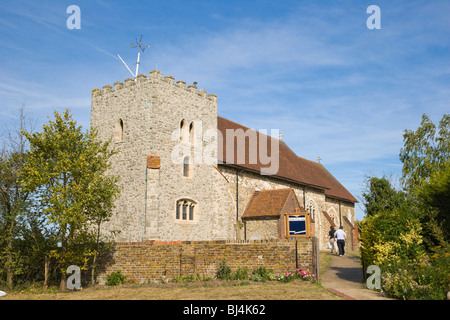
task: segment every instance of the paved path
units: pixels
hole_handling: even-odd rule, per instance
[[[333,254],[331,264],[323,276],[321,281],[323,286],[328,289],[346,297],[346,298],[354,300],[392,300],[383,296],[377,291],[367,289],[365,285],[359,257],[347,254],[341,257]]]

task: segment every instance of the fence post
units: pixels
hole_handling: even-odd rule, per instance
[[[312,256],[313,272],[315,276],[316,279],[319,279],[320,271],[320,264],[319,245],[318,238],[315,236],[313,236],[312,239]]]

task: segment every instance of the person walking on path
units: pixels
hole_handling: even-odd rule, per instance
[[[331,247],[331,253],[332,253],[336,252],[337,255],[337,250],[336,242],[334,237],[335,231],[333,226],[330,226],[329,236],[328,240]]]
[[[339,256],[341,256],[345,255],[345,242],[347,237],[345,232],[343,230],[343,226],[340,226],[339,230],[338,230],[334,233],[334,237],[337,241],[337,245],[339,250]]]

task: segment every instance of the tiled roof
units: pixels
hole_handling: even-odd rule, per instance
[[[255,191],[249,201],[242,217],[244,218],[267,217],[277,217],[281,214],[290,194],[290,193],[294,191],[290,188],[285,189],[263,190],[259,191]]]
[[[304,185],[312,186],[323,189],[328,196],[353,202],[358,202],[348,190],[344,187],[319,163],[315,162],[299,157],[283,142],[277,139],[263,134],[255,130],[246,127],[224,118],[218,116],[218,129],[222,134],[222,142],[219,138],[218,149],[218,159],[220,163],[237,166],[260,173],[270,166],[270,163],[264,163],[264,159],[261,155],[270,155],[272,143],[279,143],[279,164],[278,169],[273,176],[282,179],[286,179]],[[247,138],[245,144],[239,144],[228,139],[226,132],[228,128],[234,131],[241,129],[249,136],[256,137],[256,145],[253,150],[256,154],[249,152],[249,138]],[[232,149],[234,144],[234,159],[227,159],[227,151]],[[260,141],[261,137],[266,139],[267,143],[260,146]],[[237,155],[245,155],[244,162],[238,159]],[[250,158],[254,155],[254,159]]]

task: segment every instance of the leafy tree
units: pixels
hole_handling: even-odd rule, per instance
[[[49,282],[49,273],[53,270],[50,259],[49,252],[53,249],[57,247],[54,230],[48,223],[48,221],[40,213],[38,202],[37,205],[31,207],[25,219],[19,224],[18,235],[15,241],[16,251],[20,257],[22,264],[21,273],[17,280],[16,284],[27,283],[32,283],[38,281],[44,280],[44,287],[47,287]]]
[[[97,181],[92,184],[92,190],[89,207],[93,209],[90,213],[89,222],[91,223],[94,236],[93,251],[93,257],[91,267],[91,284],[95,285],[95,276],[97,257],[100,252],[109,250],[111,246],[109,242],[101,240],[102,233],[101,228],[103,222],[108,221],[111,215],[111,211],[114,205],[114,200],[119,191],[116,185],[117,179],[118,178],[112,177],[99,176]],[[103,234],[104,240],[108,238]],[[113,235],[116,231],[112,231]]]
[[[443,168],[450,160],[450,114],[444,114],[438,126],[438,133],[436,133],[436,127],[431,121],[427,115],[423,114],[421,123],[419,127],[416,131],[406,129],[403,136],[404,140],[404,147],[400,152],[400,159],[403,164],[403,175],[402,179],[406,189],[410,191],[419,186],[425,181],[430,178],[431,174]]]
[[[25,154],[15,153],[4,154],[0,159],[0,209],[1,247],[2,249],[0,254],[4,260],[7,285],[11,288],[13,284],[13,276],[20,273],[20,266],[21,264],[15,243],[20,225],[23,221],[28,204],[28,192],[22,192],[20,185],[17,181],[17,173],[23,165],[25,160]]]
[[[19,182],[19,174],[22,171],[27,159],[27,143],[25,137],[19,132],[26,127],[31,130],[32,127],[27,120],[24,114],[23,106],[18,113],[19,120],[17,125],[12,129],[8,131],[6,137],[3,139],[2,150],[0,150],[0,251],[0,265],[4,265],[4,272],[6,275],[6,282],[10,289],[13,285],[13,277],[22,273],[24,264],[19,251],[17,243],[19,232],[30,210],[31,202],[30,192],[23,190]]]
[[[425,212],[423,220],[429,242],[427,243],[430,247],[435,246],[441,246],[446,247],[446,251],[450,251],[450,166],[450,161],[444,168],[433,173],[431,175],[428,181],[423,183],[420,187],[416,188],[416,195],[421,207],[421,211]]]
[[[100,223],[109,219],[113,203],[113,198],[118,194],[117,177],[107,176],[106,172],[110,166],[108,160],[115,152],[109,148],[110,142],[98,142],[96,130],[84,133],[74,120],[67,109],[62,115],[54,111],[55,120],[43,125],[43,131],[31,134],[24,132],[30,144],[30,150],[21,181],[26,190],[36,192],[42,207],[42,213],[55,228],[61,248],[51,250],[51,255],[57,260],[61,274],[60,290],[66,290],[66,270],[69,265],[74,264],[81,265],[82,269],[86,268],[89,257],[95,255],[95,249],[91,246],[95,239],[95,232],[92,226],[92,222]]]
[[[403,175],[402,180],[410,198],[414,199],[421,212],[421,221],[424,228],[423,231],[426,245],[430,248],[436,245],[446,245],[448,248],[449,222],[449,209],[450,203],[447,190],[449,181],[448,168],[450,165],[450,114],[444,114],[439,123],[438,128],[434,125],[426,114],[423,114],[420,126],[416,131],[406,130],[404,134],[404,146],[400,153],[400,159],[403,163]]]
[[[365,210],[367,216],[371,216],[381,211],[385,211],[390,209],[399,208],[405,200],[405,195],[402,191],[398,191],[394,189],[391,185],[390,181],[385,177],[380,178],[374,177],[367,177],[367,190],[362,195],[364,199]]]

